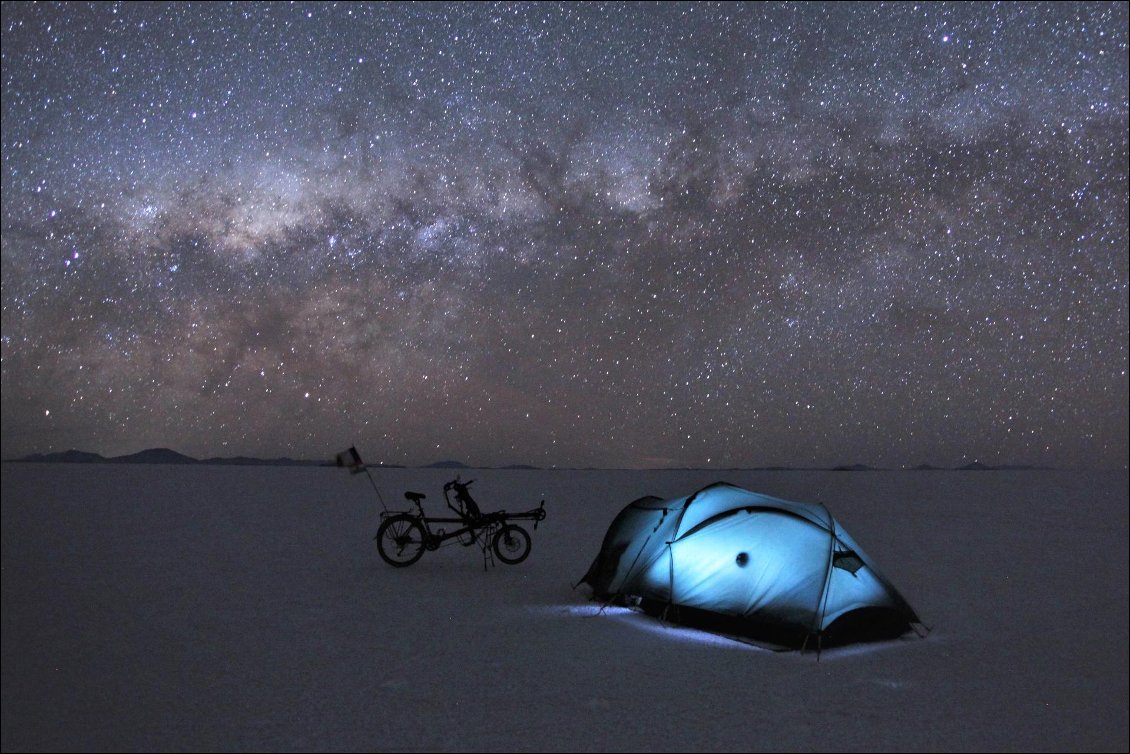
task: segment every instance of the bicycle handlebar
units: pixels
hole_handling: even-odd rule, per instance
[[[458,476],[456,479],[445,483],[443,489],[447,491],[455,487],[461,487],[466,488],[472,485],[476,480],[470,480],[466,482],[462,482]]]

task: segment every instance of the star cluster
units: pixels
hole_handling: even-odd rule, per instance
[[[372,461],[576,466],[953,465],[970,462],[1124,467],[1127,455],[1128,219],[1127,4],[968,4],[240,4],[3,4],[2,387],[3,457],[77,447],[110,455],[165,445],[190,454],[322,457],[355,442]]]

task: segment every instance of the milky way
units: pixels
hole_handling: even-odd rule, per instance
[[[76,448],[114,455],[162,445],[190,454],[325,457],[355,442],[369,461],[578,466],[955,465],[970,463],[1125,467],[1128,444],[1128,21],[1126,4],[532,5],[3,4],[2,392],[3,457]]]

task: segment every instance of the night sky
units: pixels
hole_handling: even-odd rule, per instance
[[[564,466],[960,465],[970,462],[1124,468],[1128,449],[1128,13],[1126,4],[557,4],[3,4],[2,381],[3,457],[77,448],[113,456],[162,445],[196,457],[244,455],[325,458],[355,442],[370,462]]]

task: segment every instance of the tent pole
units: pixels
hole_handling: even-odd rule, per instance
[[[645,540],[638,550],[633,560],[631,565],[621,580],[621,587],[630,580],[639,559],[651,538],[650,534]]]
[[[668,604],[664,611],[664,616],[666,616],[673,604],[674,594],[675,590],[674,577],[672,542],[667,542],[666,546],[668,554],[669,572],[669,589]]]
[[[810,636],[815,634],[817,638],[817,655],[819,660],[821,646],[822,624],[826,609],[827,595],[833,566],[836,537],[835,530],[835,519],[823,503],[818,502],[828,516],[830,537],[827,560],[823,585],[813,617],[813,622],[810,626]],[[807,636],[805,643],[807,646]]]
[[[666,507],[661,509],[661,514],[660,519],[655,525],[651,532],[640,546],[631,564],[621,580],[618,588],[629,582],[631,578],[635,573],[639,560],[645,550],[651,538],[660,529],[669,511]]]

